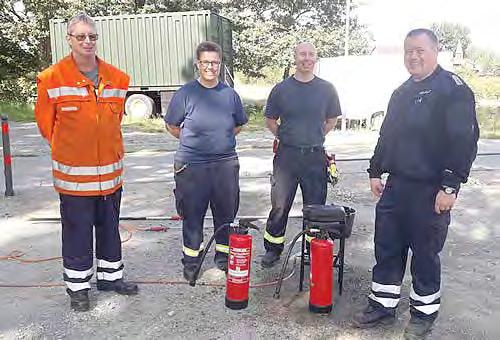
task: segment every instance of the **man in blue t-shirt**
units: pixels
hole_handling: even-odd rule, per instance
[[[199,73],[199,78],[186,84],[175,93],[170,103],[165,119],[167,130],[180,141],[174,160],[174,164],[176,188],[174,189],[177,211],[183,219],[183,253],[184,277],[189,281],[193,281],[201,252],[203,251],[203,224],[208,205],[211,208],[215,230],[234,221],[239,205],[239,162],[235,149],[236,141],[235,137],[247,120],[240,97],[234,90],[219,81],[222,51],[218,44],[206,41],[200,44],[196,50],[197,66]],[[216,234],[216,248],[215,263],[219,269],[227,271],[228,241],[228,228],[224,228]]]
[[[326,134],[332,130],[341,111],[337,92],[332,84],[315,76],[314,69],[317,59],[316,48],[310,43],[304,42],[297,45],[295,52],[296,73],[275,86],[271,92],[265,109],[266,125],[279,141],[279,145],[276,152],[273,163],[273,174],[271,180],[271,198],[272,208],[270,212],[264,236],[264,243],[266,251],[261,263],[263,267],[271,267],[277,262],[284,247],[284,236],[289,212],[293,203],[298,185],[300,185],[303,198],[303,204],[324,204],[326,200],[327,188],[327,161],[323,145]]]

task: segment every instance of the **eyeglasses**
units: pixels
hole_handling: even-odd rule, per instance
[[[68,34],[68,35],[75,38],[77,41],[81,42],[85,41],[88,36],[89,41],[90,41],[94,42],[98,40],[98,34],[94,34],[90,33],[92,34],[76,34],[78,35]]]
[[[208,68],[210,66],[214,68],[216,68],[220,66],[221,62],[219,61],[208,61],[204,60],[202,61],[200,60],[198,61],[203,67]]]

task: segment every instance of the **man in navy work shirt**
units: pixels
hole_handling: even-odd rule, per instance
[[[233,222],[239,206],[239,162],[235,149],[236,141],[235,136],[247,121],[240,97],[233,89],[219,81],[222,51],[218,44],[206,41],[200,44],[196,50],[196,65],[199,72],[199,78],[186,84],[175,93],[170,103],[165,119],[167,131],[181,140],[174,159],[175,180],[176,186],[175,192],[176,206],[179,215],[183,217],[183,253],[184,277],[189,281],[193,281],[200,254],[203,250],[203,224],[208,205],[211,208],[215,230],[224,225]],[[219,269],[227,271],[228,241],[228,228],[224,228],[216,235],[215,262]]]
[[[450,220],[450,211],[454,205],[460,185],[467,181],[472,163],[476,156],[479,131],[476,118],[474,95],[464,81],[456,75],[441,68],[437,63],[438,41],[435,34],[427,29],[414,29],[407,34],[404,45],[404,60],[411,77],[394,92],[389,103],[386,117],[381,127],[380,136],[368,169],[372,194],[379,198],[376,208],[375,233],[375,250],[376,264],[373,269],[371,292],[368,298],[369,304],[365,310],[355,315],[354,322],[358,327],[367,327],[394,321],[409,249],[412,253],[411,263],[412,283],[410,294],[410,320],[405,330],[405,339],[421,339],[429,332],[438,313],[441,295],[440,280],[440,261],[439,254],[444,245]],[[383,173],[389,173],[385,186],[380,178]]]
[[[289,212],[293,203],[298,185],[300,185],[303,198],[303,204],[325,204],[327,192],[327,161],[323,145],[326,135],[335,126],[336,118],[342,113],[336,91],[332,84],[315,76],[313,72],[317,59],[316,48],[310,43],[304,42],[297,45],[294,52],[296,68],[296,73],[275,86],[272,90],[268,99],[265,111],[266,125],[280,142],[273,160],[273,174],[271,178],[271,200],[272,206],[267,223],[264,238],[264,244],[266,251],[261,263],[263,267],[272,267],[279,259],[284,247],[286,226]]]

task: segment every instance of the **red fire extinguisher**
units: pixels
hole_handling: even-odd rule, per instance
[[[226,307],[235,310],[243,309],[248,306],[250,277],[250,270],[252,246],[252,237],[248,233],[248,227],[244,226],[240,224],[230,224],[228,271],[226,281],[226,292],[225,303]]]
[[[326,239],[315,238],[311,241],[310,248],[310,288],[309,311],[316,313],[330,313],[332,309],[333,273],[333,256],[334,244],[332,240]]]

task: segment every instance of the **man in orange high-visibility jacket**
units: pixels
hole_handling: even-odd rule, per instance
[[[55,189],[59,192],[62,227],[62,246],[64,277],[72,308],[77,311],[89,310],[88,292],[93,271],[93,227],[95,227],[97,268],[97,286],[98,290],[113,291],[126,295],[138,294],[138,286],[124,281],[120,237],[118,227],[123,177],[123,144],[120,126],[129,79],[127,75],[96,57],[96,42],[98,37],[94,21],[84,13],[80,13],[68,22],[67,40],[71,48],[71,54],[39,74],[37,78],[38,92],[35,115],[41,134],[49,143],[52,153],[52,169]]]

